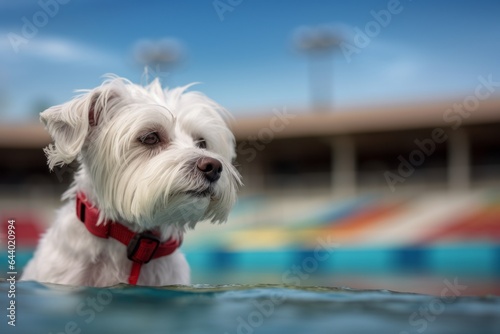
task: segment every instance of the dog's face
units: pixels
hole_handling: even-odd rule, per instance
[[[223,119],[224,111],[214,102],[199,92],[185,92],[186,87],[163,91],[157,81],[146,87],[137,86],[119,78],[113,78],[101,86],[65,104],[48,109],[41,114],[41,118],[54,140],[54,144],[46,149],[50,167],[70,162],[79,156],[82,166],[78,176],[86,181],[81,185],[85,190],[91,189],[96,196],[100,210],[108,219],[129,221],[148,229],[164,224],[192,225],[203,220],[218,222],[225,221],[230,210],[236,199],[236,192],[240,182],[240,176],[232,164],[235,157],[234,138]]]

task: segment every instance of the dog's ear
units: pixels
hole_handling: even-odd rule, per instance
[[[48,159],[49,168],[52,169],[56,166],[60,166],[71,163],[79,154],[91,128],[97,125],[98,121],[107,105],[109,101],[117,96],[116,92],[105,90],[97,90],[78,97],[64,104],[52,107],[44,111],[40,115],[40,119],[53,139],[54,143],[45,148],[44,151]]]

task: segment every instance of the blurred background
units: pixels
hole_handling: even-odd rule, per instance
[[[449,281],[465,285],[464,295],[500,294],[500,21],[498,1],[395,1],[277,1],[254,0],[154,1],[0,0],[0,217],[3,237],[9,217],[17,220],[17,257],[20,268],[30,257],[40,235],[51,224],[62,193],[71,183],[74,164],[49,172],[42,149],[51,141],[38,120],[39,111],[72,98],[76,90],[99,86],[105,73],[113,73],[144,85],[158,77],[166,87],[201,82],[196,87],[228,109],[235,117],[232,127],[237,140],[237,164],[245,183],[227,225],[200,224],[186,235],[183,247],[192,268],[192,283],[231,284],[275,283],[280,284],[342,286],[439,294]],[[0,262],[1,276],[6,272],[7,260]],[[7,255],[4,237],[0,254]]]

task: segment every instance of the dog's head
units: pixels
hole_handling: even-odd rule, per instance
[[[226,112],[216,103],[199,92],[185,92],[189,86],[164,91],[157,80],[145,87],[139,86],[120,78],[111,78],[95,89],[88,91],[71,101],[48,109],[41,113],[41,119],[55,142],[45,149],[50,169],[66,164],[78,158],[81,164],[74,186],[93,193],[104,218],[132,222],[144,228],[150,228],[169,223],[192,226],[202,220],[224,222],[236,199],[236,193],[241,178],[231,162],[235,157],[234,138],[225,121]]]

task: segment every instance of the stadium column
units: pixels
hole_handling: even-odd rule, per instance
[[[469,189],[470,183],[470,148],[468,135],[462,128],[451,132],[449,137],[447,151],[448,149],[448,186],[450,191],[465,191]]]
[[[340,137],[333,138],[331,142],[331,169],[332,191],[334,195],[338,195],[343,197],[348,196],[352,196],[356,194],[356,153],[355,142],[353,138],[349,136],[338,136]]]

